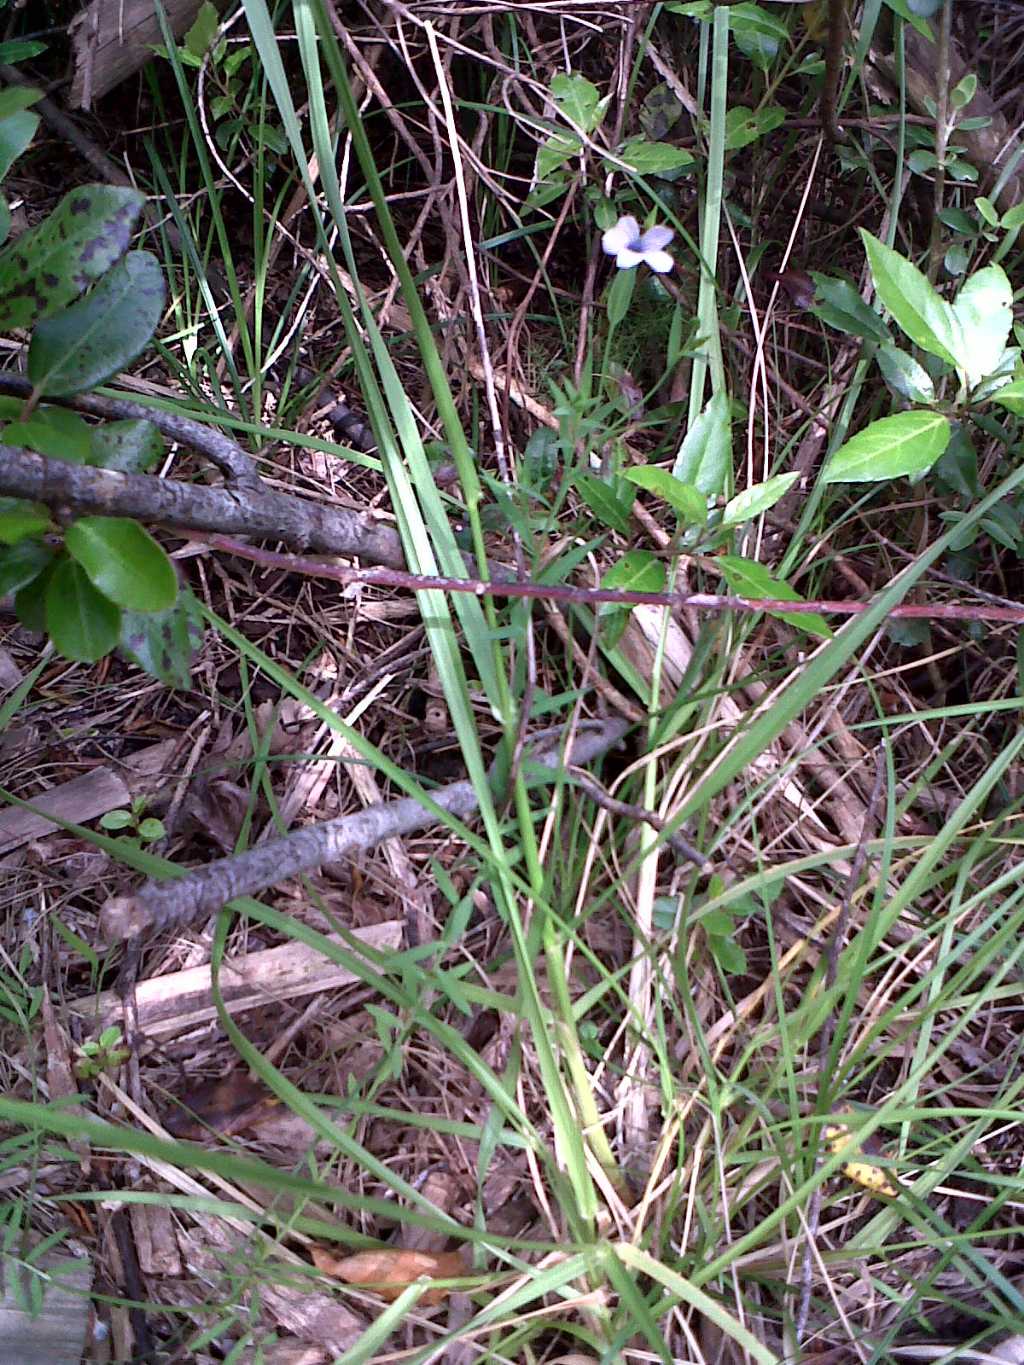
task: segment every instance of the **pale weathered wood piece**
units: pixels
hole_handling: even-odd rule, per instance
[[[90,109],[93,103],[137,71],[153,57],[152,46],[161,45],[163,38],[154,0],[93,0],[70,24],[74,66],[70,102],[72,108]],[[168,23],[175,38],[180,38],[193,23],[203,0],[163,0]],[[212,0],[218,10],[223,9],[223,0]]]
[[[220,971],[220,986],[227,1009],[233,1015],[250,1008],[353,984],[359,978],[303,943],[296,941],[225,962]],[[202,965],[140,982],[136,988],[138,1031],[149,1038],[169,1038],[217,1018],[212,996],[210,965]],[[86,1028],[100,1030],[123,1018],[124,1003],[114,990],[70,1002],[68,1008]],[[354,937],[376,951],[389,951],[401,945],[403,922],[395,920],[352,931]],[[330,941],[346,947],[340,935],[326,935]]]

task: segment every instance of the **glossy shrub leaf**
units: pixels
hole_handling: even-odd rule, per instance
[[[148,344],[160,318],[166,298],[163,274],[157,259],[147,252],[131,252],[113,267],[86,297],[37,324],[29,349],[27,374],[38,390],[49,395],[67,396],[95,387],[123,370]]]
[[[592,475],[580,473],[573,478],[574,485],[583,500],[602,524],[624,535],[630,532],[631,503],[618,495],[608,483]]]
[[[661,498],[679,514],[682,521],[687,525],[703,525],[707,519],[707,498],[694,485],[685,483],[667,471],[653,466],[639,466],[625,471],[624,478]]]
[[[124,518],[84,517],[73,523],[66,532],[65,545],[68,552],[88,576],[94,586],[119,607],[137,611],[159,611],[173,606],[177,593],[177,582],[173,567],[165,552],[138,522]]]
[[[880,419],[852,438],[836,452],[823,471],[822,478],[825,484],[848,482],[870,482],[902,477],[914,478],[923,474],[939,459],[949,442],[951,431],[949,420],[941,414],[928,411],[909,411]]]
[[[115,647],[119,638],[121,613],[119,608],[95,588],[79,564],[64,557],[56,565],[49,577],[45,593],[45,626],[55,648],[67,658],[83,662],[94,662],[103,657]]]
[[[884,379],[894,393],[910,402],[930,404],[935,398],[934,386],[929,375],[912,355],[887,342],[877,351],[877,360]]]
[[[36,540],[23,540],[16,544],[0,547],[0,595],[17,593],[38,578],[53,560],[53,550]]]
[[[761,515],[777,503],[799,478],[799,472],[790,472],[774,476],[743,491],[730,500],[725,507],[722,522],[723,527],[736,526]]]
[[[147,419],[126,419],[106,423],[91,428],[91,447],[88,461],[90,465],[123,472],[146,472],[156,465],[164,453],[164,441],[158,429]]]
[[[731,471],[731,433],[729,400],[725,394],[716,394],[686,433],[676,457],[672,472],[676,479],[694,486],[702,493],[718,496],[725,489],[727,476]]]
[[[91,451],[92,429],[82,416],[67,409],[44,405],[38,408],[28,420],[11,422],[3,428],[0,437],[5,444],[27,448],[54,459],[80,465],[87,462]]]
[[[144,204],[144,195],[132,189],[105,185],[85,185],[66,194],[51,215],[37,227],[26,232],[0,252],[0,328],[26,327],[66,306],[115,264],[127,251],[131,235]]]
[[[151,676],[167,686],[186,690],[191,684],[191,666],[203,638],[203,626],[196,602],[190,593],[182,592],[173,607],[161,612],[145,613],[126,611],[122,614],[120,651]]]
[[[772,599],[795,602],[805,600],[789,584],[772,576],[760,563],[736,556],[717,556],[714,562],[721,572],[732,594],[749,600]],[[813,635],[827,638],[833,633],[822,615],[809,613],[805,614],[776,611],[771,613],[791,625]]]
[[[879,315],[867,304],[849,281],[814,271],[810,272],[815,285],[815,299],[810,311],[828,325],[847,333],[883,343],[889,340],[889,332]]]
[[[1009,280],[1000,265],[990,265],[976,272],[964,282],[952,305],[952,310],[959,324],[963,340],[963,366],[968,386],[973,387],[997,367],[1005,349],[1011,328],[1013,292]]]
[[[24,109],[0,119],[0,180],[5,178],[13,162],[24,153],[32,141],[40,121],[39,115]]]
[[[1015,415],[1024,417],[1024,378],[1014,380],[1002,387],[992,394],[992,400]]]
[[[4,497],[0,497],[0,544],[11,546],[15,545],[29,537],[37,537],[50,529],[51,519],[49,511],[44,505],[26,500]]]
[[[915,344],[950,364],[956,366],[962,348],[957,323],[950,305],[941,298],[924,275],[910,262],[866,231],[861,229],[874,284],[880,300],[898,325]]]

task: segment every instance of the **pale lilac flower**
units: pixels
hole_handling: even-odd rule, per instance
[[[671,241],[674,236],[673,230],[664,226],[655,226],[642,233],[635,217],[628,215],[620,218],[614,226],[606,230],[602,236],[602,247],[605,253],[616,257],[615,265],[621,269],[632,269],[642,262],[657,273],[665,273],[671,270],[674,260],[664,249]]]

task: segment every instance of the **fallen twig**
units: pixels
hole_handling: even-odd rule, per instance
[[[195,420],[126,399],[108,397],[96,394],[85,394],[66,398],[47,398],[46,402],[110,420],[146,420],[171,439],[205,456],[229,479],[237,485],[259,485],[260,478],[252,457],[232,438],[214,427]],[[25,376],[9,373],[0,373],[0,394],[28,399],[34,387]]]
[[[360,514],[264,489],[261,485],[233,483],[227,488],[215,488],[140,474],[129,474],[51,459],[28,450],[0,445],[0,492],[8,496],[26,498],[79,515],[128,516],[191,532],[232,530],[239,534],[270,537],[294,546],[396,567],[406,563],[397,532]]]
[[[235,542],[226,537],[215,535],[203,537],[210,545],[262,565],[348,584],[406,589],[411,591],[436,590],[486,596],[540,599],[583,605],[610,604],[632,606],[641,604],[712,611],[767,612],[804,615],[831,614],[851,616],[866,613],[873,603],[861,601],[756,599],[727,594],[643,592],[605,588],[584,588],[571,585],[502,578],[487,580],[414,574],[404,570],[352,568],[278,553]],[[889,619],[955,620],[1024,623],[1024,606],[969,605],[957,603],[902,604],[889,610]]]
[[[148,881],[131,895],[111,897],[100,913],[100,931],[108,942],[136,939],[140,934],[181,926],[211,914],[238,897],[256,895],[286,879],[393,838],[433,824],[438,819],[436,810],[411,797],[366,808],[356,814],[300,829],[241,854],[220,859],[171,881]],[[568,758],[577,765],[592,761],[620,740],[628,728],[623,720],[610,719],[578,731]],[[478,797],[471,781],[463,779],[429,794],[434,806],[461,818],[477,810]],[[558,768],[564,759],[558,746],[532,755],[534,763],[552,769]]]

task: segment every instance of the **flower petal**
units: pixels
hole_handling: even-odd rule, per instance
[[[670,253],[660,250],[642,252],[642,258],[651,270],[657,273],[667,273],[673,268],[674,261]]]
[[[631,269],[636,267],[642,261],[646,259],[644,253],[636,251],[632,246],[626,246],[619,250],[615,263],[618,269]]]
[[[639,237],[639,225],[634,217],[628,215],[619,219],[615,225],[604,232],[602,236],[602,247],[605,253],[612,255],[616,254],[626,247],[634,247]]]
[[[639,250],[647,252],[661,249],[667,246],[672,240],[675,234],[673,230],[666,226],[653,226],[641,235],[637,244]]]

